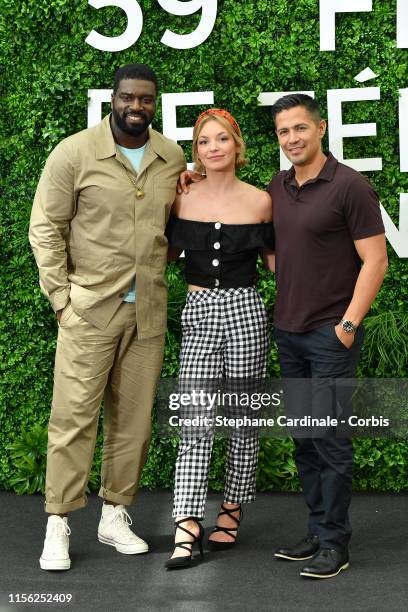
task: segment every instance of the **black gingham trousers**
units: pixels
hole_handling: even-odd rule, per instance
[[[269,343],[267,313],[261,298],[253,287],[232,289],[208,289],[189,292],[181,319],[183,333],[180,357],[180,380],[184,389],[195,385],[196,381],[205,381],[206,387],[211,389],[211,379],[239,379],[239,385],[245,384],[245,380],[265,379]],[[182,429],[176,465],[173,516],[193,516],[200,520],[204,518],[210,461],[213,442],[214,428],[199,428],[193,436]],[[235,429],[228,441],[225,477],[224,502],[234,504],[254,502],[256,490],[256,475],[259,441],[258,434],[246,434]]]

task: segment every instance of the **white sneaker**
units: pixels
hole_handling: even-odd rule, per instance
[[[102,507],[102,514],[98,529],[98,538],[101,543],[107,544],[115,547],[117,551],[126,554],[138,554],[148,552],[148,544],[132,532],[129,526],[132,524],[131,518],[123,505],[112,506],[114,505],[104,503]]]
[[[68,521],[67,516],[63,518],[57,515],[51,515],[48,519],[46,534],[43,551],[39,561],[41,569],[48,570],[69,570],[71,563],[69,555],[69,536],[71,531],[68,525]]]

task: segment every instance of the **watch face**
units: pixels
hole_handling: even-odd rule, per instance
[[[343,322],[342,320],[342,326],[345,332],[350,333],[356,332],[355,331],[355,327],[351,321],[344,320]]]

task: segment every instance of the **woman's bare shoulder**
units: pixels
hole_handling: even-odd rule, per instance
[[[248,199],[256,214],[260,216],[263,222],[272,221],[272,201],[271,197],[268,192],[267,192],[247,183],[243,183],[243,188]]]
[[[194,183],[189,185],[189,192],[187,193],[176,194],[176,197],[172,209],[173,214],[178,217],[187,218],[191,218],[191,214],[196,205],[199,200],[201,189],[199,184]]]

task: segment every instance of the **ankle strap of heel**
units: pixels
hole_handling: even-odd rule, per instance
[[[178,546],[187,550],[191,552],[190,548],[186,549],[183,545],[187,544],[192,545],[198,540],[200,540],[202,536],[203,528],[200,522],[196,518],[192,517],[187,517],[175,522],[175,530],[179,529],[183,531],[193,538],[193,541],[184,542],[180,542],[175,544],[176,548]],[[186,528],[181,524],[189,521],[193,521],[198,525],[199,529],[199,533],[197,536],[192,532]]]
[[[242,520],[243,516],[243,511],[241,507],[241,505],[239,505],[235,508],[228,508],[223,505],[225,504],[221,504],[222,512],[219,513],[218,516],[225,515],[227,515],[236,522],[238,528]],[[231,513],[236,512],[239,510],[240,513],[238,518]]]
[[[213,529],[212,533],[219,532],[223,532],[232,537],[236,540],[238,527],[239,527],[243,517],[243,512],[240,505],[235,508],[226,508],[223,503],[221,505],[222,511],[218,513],[218,517],[224,515],[228,515],[236,523],[236,527],[223,527],[216,525]],[[240,510],[239,519],[231,513]]]

